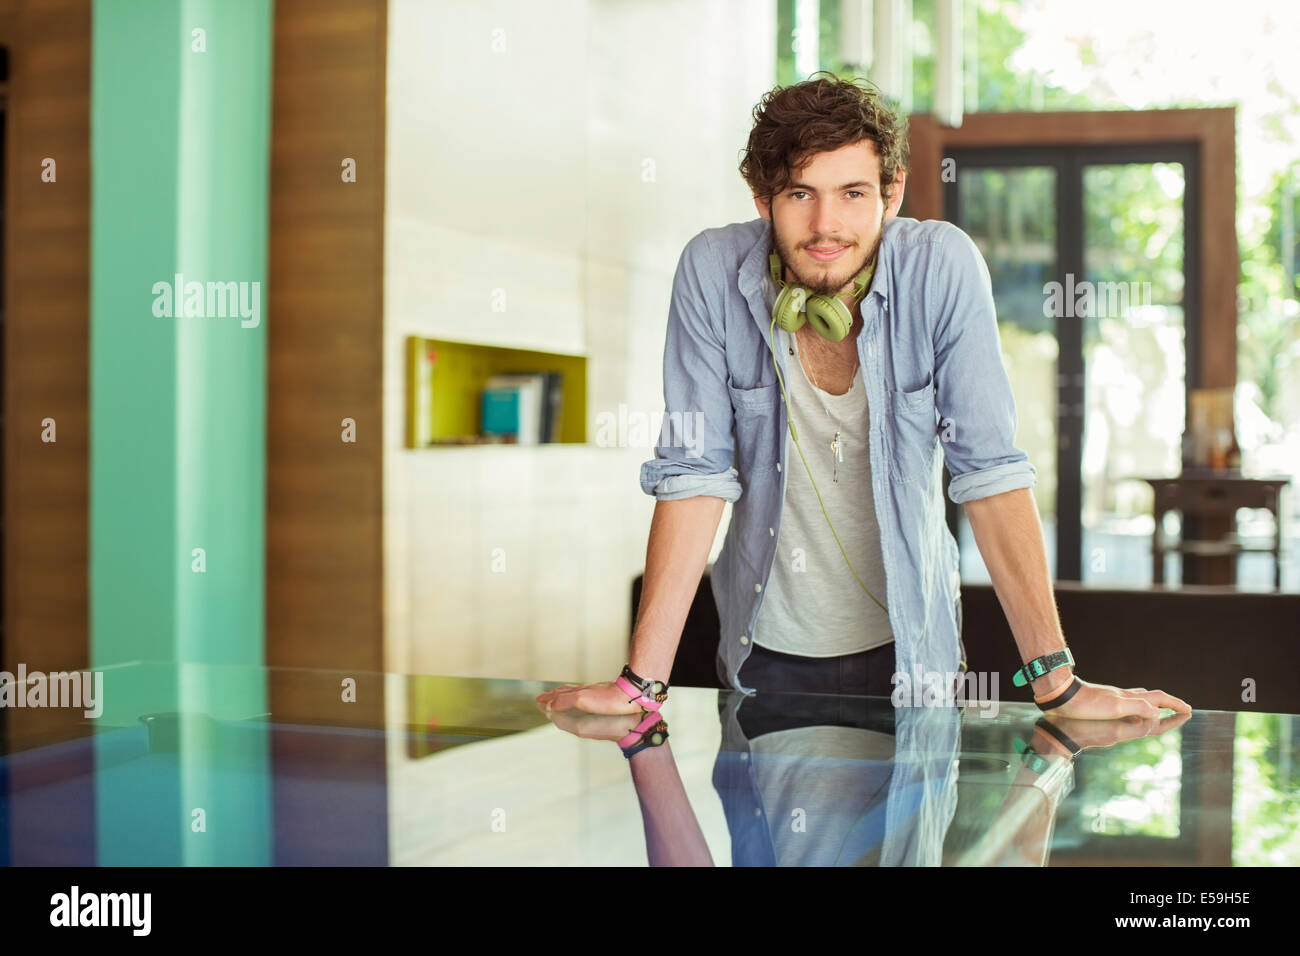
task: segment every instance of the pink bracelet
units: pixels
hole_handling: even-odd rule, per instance
[[[651,712],[644,717],[632,731],[619,741],[620,748],[625,750],[633,744],[651,728],[657,724],[660,718],[657,712]]]
[[[659,711],[663,703],[648,697],[623,676],[619,676],[615,682],[617,686],[629,695],[629,701],[639,703],[643,709],[653,712]]]

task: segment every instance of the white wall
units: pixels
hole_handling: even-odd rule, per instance
[[[775,0],[389,0],[385,269],[385,561],[387,670],[405,673],[585,681],[611,679],[626,659],[631,581],[642,570],[653,501],[639,490],[639,469],[652,447],[596,447],[600,414],[662,412],[662,353],[672,275],[684,243],[703,228],[756,217],[737,166],[757,101],[775,80]],[[410,334],[589,355],[587,446],[483,447],[412,451],[403,448],[403,341]],[[496,548],[504,549],[505,572],[490,569]]]

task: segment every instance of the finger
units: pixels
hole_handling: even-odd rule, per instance
[[[1177,728],[1191,719],[1192,715],[1189,711],[1184,713],[1177,713],[1169,717],[1156,721],[1157,726],[1152,733],[1156,736]]]
[[[559,692],[551,699],[550,706],[552,711],[562,711],[571,709],[577,706],[577,699],[582,691],[576,689]]]
[[[575,689],[582,685],[570,684],[565,684],[549,689],[536,696],[538,700],[553,699],[558,693]]]
[[[1159,690],[1156,690],[1149,693],[1147,699],[1158,707],[1166,707],[1178,712],[1190,713],[1192,709],[1185,701]]]
[[[1149,691],[1139,688],[1130,689],[1127,693],[1139,695],[1149,703],[1157,707],[1166,707],[1175,711],[1190,712],[1191,708],[1185,701],[1159,690]]]
[[[1114,698],[1114,717],[1126,717],[1130,716],[1144,718],[1158,717],[1158,708],[1141,696],[1130,697],[1121,695]]]

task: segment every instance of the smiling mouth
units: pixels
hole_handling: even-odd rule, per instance
[[[849,247],[846,244],[841,246],[819,247],[807,247],[806,252],[813,258],[819,261],[831,261],[837,258]]]

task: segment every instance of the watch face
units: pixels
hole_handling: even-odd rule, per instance
[[[1038,754],[1031,749],[1027,749],[1022,756],[1022,758],[1027,766],[1036,773],[1041,774],[1048,765],[1048,761],[1042,756]]]

